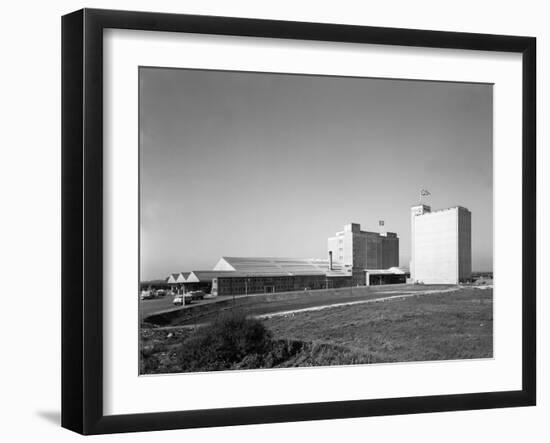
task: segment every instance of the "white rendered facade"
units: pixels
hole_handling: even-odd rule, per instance
[[[430,284],[457,284],[471,279],[471,212],[464,207],[455,207],[431,212],[431,207],[424,205],[419,205],[411,208],[411,263],[410,268],[412,281]]]

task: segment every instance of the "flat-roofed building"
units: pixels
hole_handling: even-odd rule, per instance
[[[336,235],[328,238],[327,245],[329,256],[332,256],[334,262],[353,272],[353,284],[366,285],[366,279],[365,270],[382,269],[387,269],[399,266],[399,239],[396,233],[386,232],[382,233],[365,231],[361,230],[360,224],[355,223],[351,223],[344,226],[344,230],[336,233]]]
[[[394,284],[404,284],[410,275],[406,268],[392,267],[388,269],[373,269],[375,270],[368,269],[365,271],[366,277],[366,285],[369,286],[375,285]]]
[[[428,205],[419,205],[411,207],[411,262],[410,266],[411,278],[414,282],[419,282],[429,284],[455,284],[471,280],[471,214],[469,210],[460,206],[434,211]]]

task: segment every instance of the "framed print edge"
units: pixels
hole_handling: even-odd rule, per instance
[[[536,209],[536,38],[368,27],[282,21],[84,9],[62,17],[62,426],[81,434],[93,434],[327,419],[535,405],[536,401]],[[102,32],[110,28],[309,40],[514,52],[522,53],[523,82],[522,87],[523,222],[522,365],[522,390],[465,394],[291,404],[120,415],[103,415],[103,225],[103,51]]]
[[[83,11],[77,11],[62,18],[62,40],[61,44],[62,58],[62,243],[62,371],[62,390],[61,394],[62,410],[61,425],[78,433],[84,433],[84,424],[83,420],[84,406],[83,385],[84,381],[83,342],[83,304],[84,300],[83,281],[83,262],[84,258],[83,239],[83,164],[83,92],[84,88],[83,77],[83,67],[84,53],[82,48],[83,42]]]
[[[523,181],[522,197],[523,203],[522,210],[523,236],[522,267],[523,282],[522,295],[522,356],[523,390],[530,399],[532,405],[536,405],[536,304],[537,300],[536,295],[537,236],[536,189],[536,51],[536,38],[530,38],[522,51],[523,82],[522,87],[522,152]]]

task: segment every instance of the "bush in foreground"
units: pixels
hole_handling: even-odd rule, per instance
[[[183,371],[203,371],[229,369],[236,365],[245,368],[262,367],[265,355],[271,350],[273,343],[271,334],[259,320],[247,318],[243,313],[233,313],[219,317],[209,325],[200,328],[189,338],[183,342],[178,352],[177,361]]]
[[[178,346],[176,364],[171,371],[175,372],[206,371],[234,369],[252,369],[301,366],[323,366],[347,364],[358,364],[371,363],[372,359],[370,355],[329,344],[306,342],[284,339],[274,340],[270,331],[266,329],[261,321],[248,318],[242,313],[231,314],[220,318],[210,325],[199,328]]]

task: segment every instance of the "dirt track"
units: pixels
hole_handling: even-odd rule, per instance
[[[257,315],[254,317],[260,319],[291,315],[304,312],[317,311],[325,309],[362,304],[385,301],[393,299],[400,299],[415,296],[420,296],[432,294],[440,294],[454,292],[458,291],[461,287],[457,286],[446,289],[440,290],[412,291],[408,292],[396,291],[389,291],[384,294],[396,293],[400,295],[385,296],[378,298],[346,302],[334,303],[306,308],[271,313],[267,314]]]

